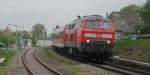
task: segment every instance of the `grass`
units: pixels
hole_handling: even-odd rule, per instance
[[[150,63],[150,39],[141,39],[137,40],[120,40],[116,41],[114,49],[114,55],[120,56],[122,58],[133,60],[139,61],[142,62]]]
[[[125,40],[119,40],[115,42],[115,48],[127,48],[139,45],[150,45],[150,39],[146,39],[132,40],[127,39]]]
[[[6,71],[6,67],[9,63],[10,59],[14,56],[16,52],[12,50],[0,50],[0,58],[3,57],[7,59],[1,64],[0,65],[0,75],[4,75]]]
[[[46,54],[47,55],[49,55],[47,56],[57,64],[59,64],[63,65],[63,67],[76,73],[77,73],[81,72],[79,73],[84,72],[86,71],[79,67],[80,64],[78,64],[67,59],[65,59],[65,60],[60,58],[54,53],[50,51],[47,51],[50,49],[44,49],[44,50]]]

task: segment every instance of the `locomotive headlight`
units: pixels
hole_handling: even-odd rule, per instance
[[[91,42],[89,41],[91,40],[86,40],[87,43]]]
[[[110,41],[107,41],[107,44],[110,44]]]

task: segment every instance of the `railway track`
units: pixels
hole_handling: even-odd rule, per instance
[[[22,61],[24,66],[27,71],[28,71],[29,75],[34,75],[34,74],[29,68],[29,66],[26,61],[25,56],[28,51],[27,49],[24,54],[22,56]]]
[[[99,65],[101,64],[90,63],[90,64],[100,68],[102,68],[116,72],[126,75],[150,75],[150,65],[149,64],[140,62],[128,60],[119,58],[113,58],[113,61],[110,61],[104,62],[104,64]]]
[[[125,59],[119,58],[113,58],[113,63],[109,62],[106,62],[106,64],[113,66],[115,66],[119,68],[120,68],[133,72],[140,74],[146,75],[150,75],[150,64],[146,63],[139,62]]]
[[[53,67],[54,66],[51,67],[45,63],[43,62],[37,57],[36,57],[35,53],[36,55],[36,51],[34,50],[29,50],[25,51],[25,52],[22,57],[22,61],[24,66],[27,71],[28,71],[29,75],[64,75],[62,74]]]

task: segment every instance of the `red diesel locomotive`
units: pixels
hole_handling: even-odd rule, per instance
[[[102,61],[108,59],[112,56],[112,52],[114,44],[114,33],[112,21],[110,19],[106,19],[103,17],[99,15],[90,15],[86,16],[83,16],[82,19],[79,15],[77,19],[68,24],[63,27],[60,27],[58,26],[53,30],[52,35],[52,46],[56,49],[60,48],[59,49],[64,52],[72,55],[81,57],[88,58],[90,59],[95,58]]]

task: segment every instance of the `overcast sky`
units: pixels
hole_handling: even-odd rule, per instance
[[[60,25],[64,25],[69,22],[76,18],[77,15],[81,15],[81,16],[85,15],[94,14],[98,14],[104,16],[106,16],[105,15],[107,11],[110,13],[113,11],[119,11],[121,8],[130,4],[134,4],[141,5],[147,0],[0,0],[0,27],[1,29],[5,27],[9,24],[14,24],[22,26],[26,30],[31,30],[32,26],[37,23],[39,23],[44,24],[46,28],[49,32],[58,24]]]

